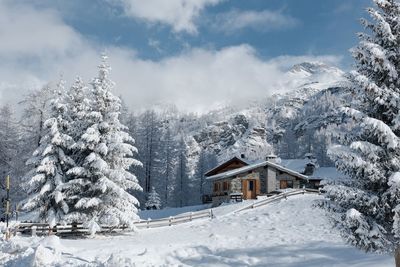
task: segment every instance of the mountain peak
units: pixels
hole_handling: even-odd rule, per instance
[[[305,62],[297,64],[292,67],[289,72],[292,73],[307,73],[311,75],[315,74],[331,72],[342,72],[342,71],[335,67],[324,64],[326,63],[315,61],[317,62]]]

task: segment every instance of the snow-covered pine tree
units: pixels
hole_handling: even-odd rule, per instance
[[[68,118],[70,125],[68,131],[72,137],[76,139],[80,137],[88,127],[90,125],[91,121],[88,114],[91,110],[89,96],[89,92],[88,88],[80,77],[77,77],[74,83],[66,93],[66,99],[68,107]]]
[[[195,198],[195,202],[200,203],[202,202],[202,197],[204,193],[204,175],[208,169],[206,165],[206,153],[203,148],[202,150],[201,148],[199,155],[196,166],[195,165],[195,170],[194,174],[195,184],[194,189],[195,187],[195,193],[196,197]]]
[[[156,186],[157,182],[156,179],[160,177],[159,173],[160,161],[160,153],[159,149],[161,146],[161,142],[160,138],[162,134],[161,129],[161,125],[158,117],[154,110],[147,110],[141,115],[140,120],[140,126],[139,132],[140,142],[138,142],[138,146],[140,143],[140,149],[141,153],[140,158],[143,165],[143,170],[144,172],[142,176],[144,191],[146,194],[150,192],[152,186]]]
[[[88,125],[83,134],[77,138],[76,167],[68,173],[73,177],[67,184],[73,184],[81,188],[80,192],[74,190],[73,203],[71,203],[70,212],[66,218],[70,221],[83,222],[98,229],[99,225],[126,225],[133,228],[133,222],[138,219],[137,210],[138,200],[126,190],[141,190],[135,175],[127,171],[131,166],[141,164],[132,157],[138,150],[132,145],[134,140],[126,131],[126,127],[120,123],[119,118],[121,106],[120,99],[112,94],[114,84],[108,77],[110,69],[107,63],[107,57],[103,54],[98,75],[92,82],[92,86],[89,112],[83,112],[84,120]]]
[[[55,97],[55,91],[53,85],[47,84],[40,89],[31,92],[20,102],[24,108],[21,123],[23,130],[23,137],[25,152],[28,148],[33,152],[40,144],[40,140],[42,136],[43,125],[45,120],[49,118],[48,112],[49,108],[49,104],[51,100]]]
[[[161,208],[161,200],[159,195],[156,191],[154,187],[153,186],[147,197],[147,200],[145,204],[145,208],[149,210],[150,209],[157,209],[157,210]]]
[[[350,243],[366,251],[395,252],[396,266],[400,266],[400,109],[400,3],[396,0],[373,0],[378,8],[369,8],[368,12],[373,21],[362,20],[362,24],[369,30],[369,34],[365,33],[359,34],[360,42],[352,51],[356,64],[357,70],[352,72],[350,78],[354,85],[354,95],[356,99],[351,106],[342,108],[345,126],[341,124],[340,129],[348,127],[352,130],[338,135],[342,144],[333,146],[328,151],[330,156],[335,162],[338,169],[349,177],[348,181],[340,185],[327,186],[328,207],[333,213],[333,217]]]
[[[193,189],[194,189],[192,201],[195,204],[202,203],[203,195],[210,193],[209,191],[210,183],[205,180],[205,173],[213,168],[217,166],[218,163],[215,154],[210,153],[203,149],[201,149],[199,155],[195,168],[194,173],[194,181]]]
[[[192,188],[190,183],[188,170],[187,163],[187,147],[185,141],[182,136],[179,145],[179,152],[177,165],[176,176],[173,194],[175,199],[176,206],[179,207],[187,206],[189,202],[192,195]]]
[[[74,140],[65,132],[68,127],[68,123],[65,119],[66,110],[66,106],[63,100],[64,82],[61,80],[58,85],[57,92],[55,99],[50,102],[49,118],[43,122],[43,134],[41,138],[39,146],[28,163],[35,167],[28,174],[29,179],[26,184],[26,188],[29,196],[24,202],[22,208],[29,211],[37,211],[37,220],[49,223],[51,227],[63,220],[64,216],[68,213],[69,209],[64,197],[63,188],[67,171],[74,166],[74,162],[68,155],[68,149]]]
[[[73,139],[74,141],[70,147],[70,154],[76,165],[67,172],[66,182],[64,185],[64,193],[66,196],[66,201],[70,208],[70,212],[75,211],[74,206],[81,197],[82,191],[83,193],[90,182],[89,177],[84,176],[85,172],[82,165],[89,152],[85,150],[85,146],[81,139],[82,136],[93,122],[94,117],[91,117],[91,109],[89,97],[89,90],[81,78],[77,77],[72,85],[66,93],[66,102],[68,110],[66,118],[69,122],[68,133]],[[71,217],[74,218],[75,214],[73,213],[67,216],[67,221],[72,222]]]
[[[163,200],[164,206],[170,205],[170,199],[171,189],[174,182],[173,180],[175,165],[176,167],[177,155],[177,143],[173,136],[170,124],[168,120],[167,121],[163,133],[161,147],[161,173],[162,181],[161,185],[163,185]]]
[[[5,105],[0,108],[0,188],[5,188],[5,179],[4,179],[7,175],[11,175],[13,183],[10,193],[10,197],[13,202],[17,200],[22,200],[19,196],[24,195],[20,192],[18,177],[17,162],[20,160],[17,160],[19,137],[19,133],[15,117],[14,117],[12,109],[9,105]],[[4,201],[0,201],[0,219],[5,213],[5,197],[6,193],[5,190],[0,190],[0,199]]]

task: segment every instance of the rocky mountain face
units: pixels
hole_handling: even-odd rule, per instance
[[[347,86],[344,72],[337,68],[321,63],[311,63],[307,62],[293,66],[286,74],[287,79],[280,85],[285,87],[284,92],[270,96],[266,101],[253,103],[241,110],[228,109],[206,115],[202,118],[208,122],[205,126],[189,134],[191,155],[193,161],[200,149],[216,154],[220,162],[235,156],[245,154],[247,159],[252,160],[264,159],[267,154],[273,153],[280,154],[284,157],[301,157],[308,150],[318,150],[317,145],[307,144],[304,136],[296,136],[296,126],[311,116],[309,102],[328,105],[326,94],[335,95],[344,90]],[[307,132],[309,136],[315,129]],[[290,146],[298,146],[297,150]]]

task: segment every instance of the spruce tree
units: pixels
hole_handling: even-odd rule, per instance
[[[152,187],[152,189],[148,195],[147,198],[147,200],[145,204],[146,209],[157,209],[157,210],[161,208],[161,200],[159,195],[156,191],[154,187]]]
[[[100,225],[125,225],[133,227],[133,222],[138,219],[137,212],[138,200],[126,190],[141,190],[135,175],[127,171],[131,166],[141,164],[132,157],[137,151],[133,144],[134,140],[126,131],[126,127],[120,123],[119,119],[121,107],[121,100],[112,94],[114,83],[108,78],[110,69],[106,61],[107,57],[103,55],[98,75],[91,83],[92,87],[90,93],[90,111],[81,113],[84,117],[83,121],[88,125],[81,136],[76,139],[76,159],[77,167],[68,172],[72,177],[68,183],[70,185],[74,184],[72,195],[71,211],[67,217],[69,221],[85,222],[96,228]]]
[[[361,20],[367,31],[359,34],[360,42],[352,51],[356,64],[356,70],[351,72],[350,79],[353,84],[352,92],[355,98],[351,105],[341,109],[344,121],[339,130],[347,129],[344,134],[338,134],[341,145],[332,146],[328,152],[339,170],[350,178],[339,185],[332,185],[327,187],[328,207],[333,213],[333,217],[343,234],[351,244],[364,250],[387,253],[395,252],[396,266],[400,266],[400,115],[399,111],[400,105],[400,3],[396,0],[374,0],[376,7],[367,10],[372,20]]]
[[[34,167],[28,174],[29,179],[26,184],[27,191],[30,196],[24,202],[23,209],[30,211],[36,211],[37,216],[36,220],[49,223],[53,227],[57,222],[62,222],[69,209],[68,205],[65,199],[64,188],[64,184],[67,171],[74,166],[74,162],[68,155],[68,149],[74,140],[65,132],[68,127],[68,122],[65,118],[67,111],[63,98],[64,82],[60,81],[55,99],[50,102],[49,118],[43,122],[43,134],[40,140],[39,146],[33,154],[28,163]]]

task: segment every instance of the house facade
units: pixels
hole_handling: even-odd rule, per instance
[[[213,191],[211,196],[212,202],[216,204],[228,201],[233,196],[241,195],[243,199],[255,199],[260,195],[266,195],[280,189],[293,188],[300,188],[308,183],[308,176],[289,169],[276,163],[276,156],[268,156],[266,160],[258,163],[250,164],[239,158],[234,158],[218,166],[205,174],[207,181],[211,182]]]

